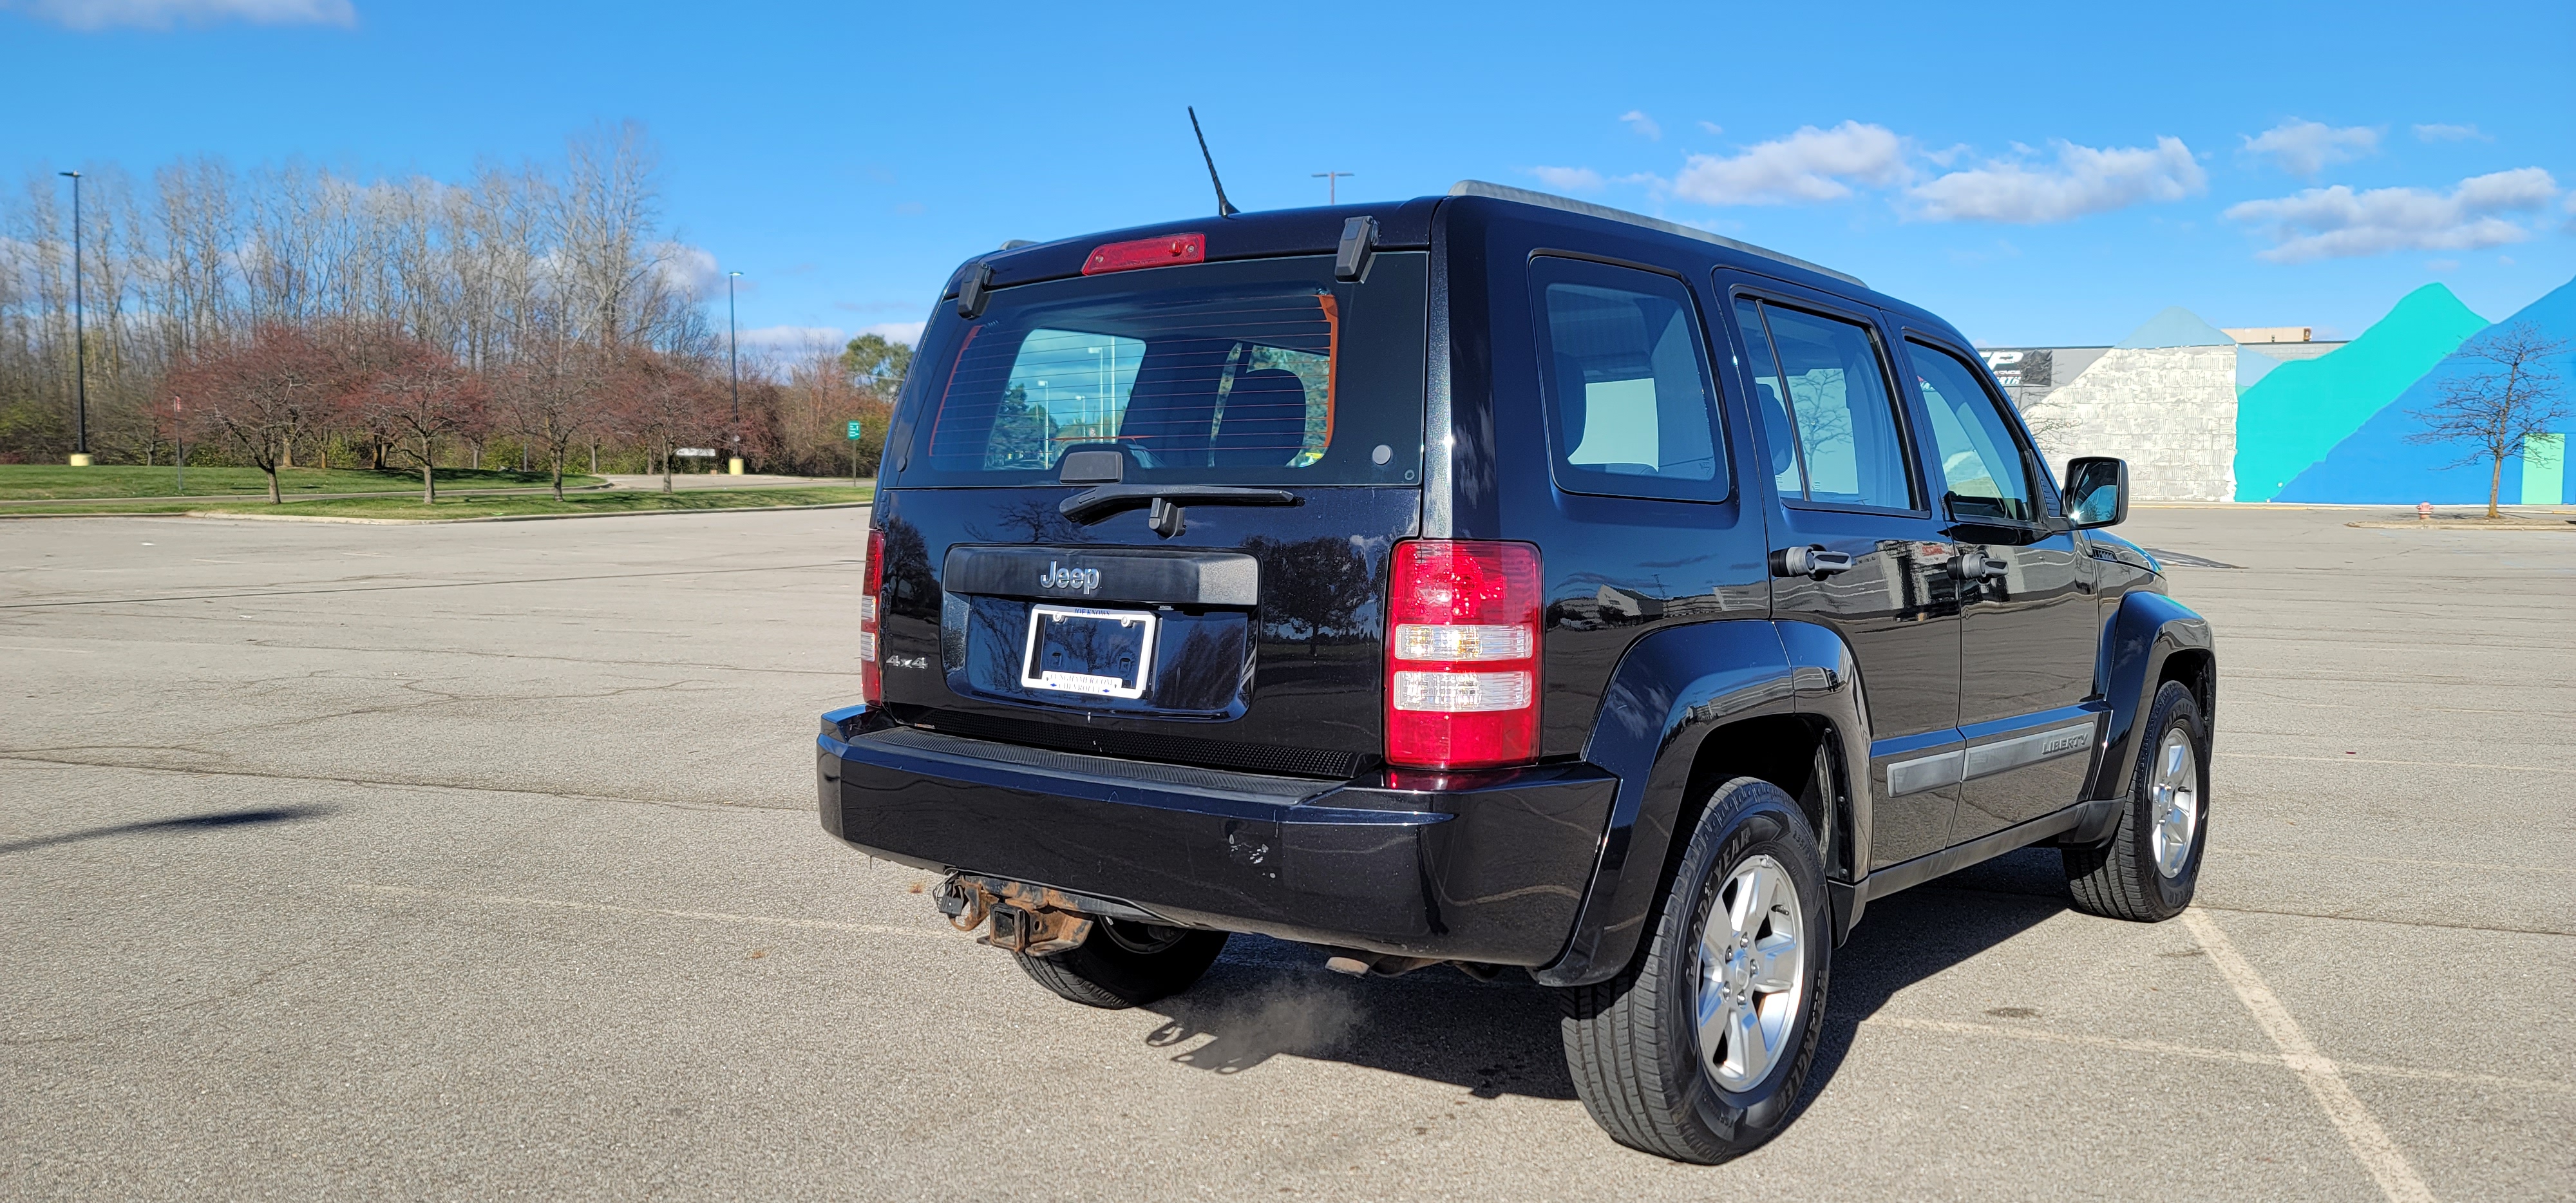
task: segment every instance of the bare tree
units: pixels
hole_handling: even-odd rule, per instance
[[[567,314],[591,340],[612,345],[652,341],[669,323],[675,297],[666,265],[673,248],[653,237],[658,225],[658,197],[652,182],[657,154],[640,126],[633,123],[600,129],[568,141],[566,179],[554,202],[555,235],[561,252],[560,287],[565,290]]]
[[[598,404],[603,372],[600,353],[593,348],[561,337],[522,345],[519,361],[500,378],[499,399],[510,424],[523,440],[535,443],[547,456],[555,499],[563,501],[565,466],[574,443],[599,435],[605,423]]]
[[[2559,391],[2560,379],[2548,361],[2568,350],[2568,340],[2550,337],[2535,324],[2526,320],[2493,327],[2468,341],[2456,354],[2467,369],[2441,380],[2438,399],[2427,409],[2408,412],[2426,427],[2405,437],[2418,444],[2460,443],[2468,449],[2447,467],[2463,467],[2486,461],[2492,467],[2486,517],[2498,518],[2503,461],[2521,454],[2530,438],[2551,433],[2551,427],[2570,413]]]

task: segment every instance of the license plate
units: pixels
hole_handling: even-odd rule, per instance
[[[1021,683],[1031,689],[1133,699],[1141,698],[1150,675],[1157,617],[1150,611],[1084,609],[1040,604],[1032,608]]]

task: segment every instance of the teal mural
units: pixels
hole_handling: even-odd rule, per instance
[[[2456,355],[2450,355],[2419,377],[2270,498],[2282,502],[2484,504],[2494,470],[2487,464],[2451,466],[2467,449],[2456,445],[2427,445],[2406,441],[2422,425],[2411,413],[2429,408],[2437,400],[2442,382],[2469,369]],[[2523,455],[2507,459],[2502,466],[2502,498],[2507,504],[2562,492],[2564,432],[2556,440],[2533,440]],[[2503,320],[2507,323],[2527,321],[2576,348],[2576,281],[2571,281]],[[2550,364],[2565,388],[2576,388],[2576,350],[2561,352]],[[2313,362],[2322,365],[2351,350],[2348,346]]]
[[[2239,400],[2235,463],[2236,501],[2268,501],[2355,432],[2488,323],[2437,282],[2415,290],[2352,342],[2316,359],[2281,364],[2243,393]]]
[[[2523,505],[2559,505],[2564,503],[2564,472],[2567,434],[2527,436],[2523,460],[2520,500]]]

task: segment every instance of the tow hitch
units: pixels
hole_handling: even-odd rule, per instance
[[[1081,947],[1094,925],[1074,896],[1048,887],[962,874],[952,874],[935,892],[936,904],[956,930],[971,933],[990,919],[990,930],[977,942],[1012,952],[1044,957]]]

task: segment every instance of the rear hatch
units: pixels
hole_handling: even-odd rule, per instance
[[[1384,606],[1391,544],[1417,532],[1421,509],[1427,265],[1423,252],[1378,252],[1359,280],[1337,280],[1330,254],[1113,271],[992,290],[971,318],[944,303],[925,336],[895,429],[876,519],[886,541],[882,696],[896,721],[958,735],[1148,761],[1346,779],[1381,758]]]

